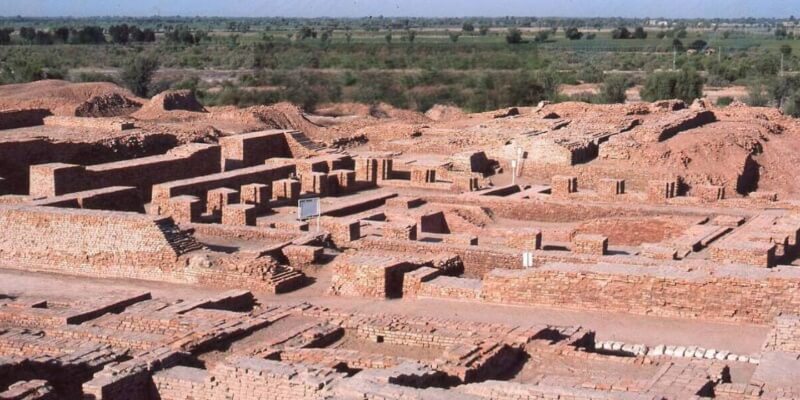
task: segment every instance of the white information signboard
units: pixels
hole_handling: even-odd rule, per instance
[[[320,200],[319,198],[308,198],[304,199],[298,199],[298,209],[297,214],[299,220],[305,220],[313,217],[317,217],[317,231],[319,231],[319,221],[321,213]]]

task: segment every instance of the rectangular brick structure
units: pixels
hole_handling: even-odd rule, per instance
[[[206,203],[206,212],[215,215],[221,215],[221,212],[224,206],[231,204],[236,204],[240,202],[239,192],[231,188],[222,187],[214,189],[208,191]]]
[[[602,235],[586,234],[576,234],[572,241],[572,251],[580,254],[603,255],[608,253],[608,238]]]
[[[562,198],[566,197],[573,193],[577,192],[577,178],[573,176],[563,176],[559,175],[557,176],[553,176],[551,180],[551,195],[555,197]]]

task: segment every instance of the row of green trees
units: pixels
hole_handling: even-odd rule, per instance
[[[60,27],[50,30],[41,30],[31,27],[20,27],[19,32],[19,37],[22,42],[27,44],[48,45],[60,43],[65,44],[101,44],[109,42],[103,28],[98,26],[85,26],[81,28]],[[152,42],[156,40],[155,32],[150,29],[141,30],[137,27],[123,24],[110,26],[107,31],[111,42],[121,44],[132,42]],[[12,35],[16,30],[12,28],[2,28],[0,32],[0,45],[7,45],[12,43]]]

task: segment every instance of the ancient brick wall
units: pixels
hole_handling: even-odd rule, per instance
[[[95,118],[87,117],[65,116],[50,116],[43,119],[44,125],[74,128],[85,128],[112,131],[121,131],[135,128],[132,121],[119,118]]]
[[[115,212],[20,206],[1,206],[0,211],[0,225],[7,228],[0,231],[0,254],[9,260],[25,260],[29,262],[63,266],[78,269],[84,267],[97,268],[122,265],[170,269],[180,253],[172,246],[165,230],[172,221],[164,218],[155,218],[139,214]]]
[[[177,141],[174,135],[168,134],[148,134],[135,141],[115,141],[95,143],[75,142],[56,142],[49,139],[33,139],[0,141],[0,176],[6,178],[7,189],[12,193],[21,194],[29,194],[29,171],[31,165],[58,162],[88,165],[102,163],[164,153],[168,149],[174,146]]]
[[[418,241],[398,240],[393,240],[385,238],[371,238],[367,237],[353,244],[362,250],[369,250],[399,252],[410,254],[423,254],[452,253],[457,255],[462,259],[464,266],[464,276],[474,278],[481,278],[488,272],[498,267],[509,268],[521,268],[521,254],[518,250],[504,249],[493,249],[475,246],[441,243],[431,243]]]
[[[44,124],[44,118],[52,114],[46,109],[27,109],[25,110],[8,110],[0,111],[0,130],[1,130],[40,125]]]
[[[105,188],[93,190],[77,192],[64,195],[51,197],[31,202],[31,205],[41,206],[106,210],[137,212],[144,212],[144,204],[138,191],[135,187],[125,186],[113,186]]]
[[[796,315],[782,315],[775,319],[773,327],[768,336],[764,346],[765,350],[773,351],[796,352],[800,352],[800,316]]]
[[[160,400],[215,400],[219,398],[219,394],[224,393],[226,398],[232,400],[271,400],[320,399],[331,398],[330,385],[335,378],[342,376],[331,369],[307,367],[282,363],[263,359],[242,357],[227,360],[208,371],[199,369],[184,367],[176,367],[154,374],[153,379]]]
[[[492,196],[471,196],[431,195],[427,194],[420,197],[430,203],[445,203],[480,206],[491,210],[497,217],[521,220],[531,220],[547,222],[565,222],[614,217],[627,217],[657,215],[704,215],[704,214],[687,210],[677,210],[668,208],[658,209],[635,205],[583,202],[570,202],[548,201],[533,199],[519,199],[503,198]]]
[[[549,264],[542,267],[523,270],[494,270],[483,278],[482,299],[492,302],[514,304],[543,305],[576,309],[595,310],[674,317],[742,321],[756,323],[768,323],[782,311],[796,310],[800,305],[800,293],[795,289],[800,282],[800,273],[789,268],[767,272],[749,267],[728,266],[715,268],[713,276],[704,267],[690,270],[674,267],[667,267],[599,264],[594,266],[573,264]]]
[[[146,201],[150,199],[152,185],[171,180],[215,173],[220,170],[220,146],[194,143],[173,149],[163,155],[147,157],[83,167],[66,164],[32,166],[31,171],[30,193],[34,196],[49,196],[107,187],[124,185],[137,187]]]
[[[191,195],[205,200],[208,191],[213,189],[222,187],[239,188],[243,185],[254,183],[271,184],[273,181],[286,178],[295,171],[294,165],[273,166],[261,165],[192,178],[165,182],[153,186],[152,200],[154,204],[165,207],[170,197],[182,195]]]
[[[221,153],[223,170],[227,171],[235,169],[263,164],[265,160],[275,157],[291,157],[291,152],[287,143],[285,133],[290,131],[278,130],[268,130],[224,137],[220,139]]]

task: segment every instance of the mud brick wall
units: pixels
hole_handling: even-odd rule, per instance
[[[241,225],[256,226],[256,208],[254,205],[246,204],[231,204],[223,207],[222,212],[222,225]]]
[[[29,190],[29,171],[31,165],[58,162],[78,164],[95,164],[157,154],[161,154],[176,144],[175,135],[165,134],[147,134],[138,142],[110,142],[91,143],[71,142],[59,142],[48,139],[33,139],[0,141],[0,176],[7,179],[8,189],[11,193],[20,194],[27,194]]]
[[[177,258],[182,253],[171,243],[174,226],[169,218],[155,218],[141,214],[105,211],[65,209],[46,207],[12,206],[0,206],[0,225],[7,228],[0,231],[0,255],[11,263],[15,260],[65,267],[65,272],[86,268],[101,274],[104,267],[125,266],[133,269],[144,268],[172,269]]]
[[[800,273],[790,268],[776,269],[771,272],[746,267],[730,266],[716,267],[712,276],[705,267],[688,270],[676,267],[662,266],[608,265],[549,264],[542,267],[523,270],[493,270],[483,279],[482,296],[485,301],[509,304],[541,305],[577,309],[598,310],[670,317],[693,318],[760,323],[769,323],[781,312],[796,310],[800,307],[800,293],[795,289],[800,282]]]
[[[670,180],[655,180],[648,182],[647,191],[647,200],[653,202],[663,202],[667,199],[674,198],[677,194],[677,185],[676,181]]]
[[[30,193],[34,196],[51,196],[112,186],[134,186],[140,190],[143,199],[150,200],[152,185],[174,179],[178,179],[215,173],[219,171],[219,146],[193,143],[170,150],[167,154],[83,167],[66,164],[46,164],[31,167]]]
[[[170,197],[182,195],[192,195],[204,200],[208,191],[220,187],[229,187],[236,188],[253,183],[272,184],[273,181],[286,178],[295,171],[294,165],[271,166],[267,165],[250,167],[193,178],[161,183],[153,186],[153,203],[159,206],[165,206]]]
[[[312,193],[322,197],[326,196],[329,191],[329,185],[328,176],[326,173],[316,172],[312,172],[308,173],[304,173],[300,176],[301,180],[301,191],[304,193]]]
[[[361,236],[361,223],[357,220],[344,220],[340,218],[326,217],[320,217],[320,224],[323,229],[331,233],[331,241],[338,247],[347,247],[354,241],[358,240]]]
[[[725,199],[725,187],[717,185],[697,185],[693,190],[693,194],[697,197],[706,202],[713,202]]]
[[[440,269],[424,266],[413,271],[409,272],[404,275],[402,297],[405,298],[412,298],[416,297],[423,283],[431,280],[438,276],[442,273]]]
[[[172,217],[175,222],[180,224],[191,223],[199,220],[204,210],[200,199],[194,196],[177,196],[169,199],[168,209],[165,211],[165,215]]]
[[[235,169],[263,164],[266,159],[277,157],[291,157],[291,152],[284,134],[290,131],[278,130],[268,130],[224,137],[219,140],[221,148],[222,166],[224,171],[229,171]]]
[[[764,346],[765,350],[773,351],[796,352],[800,352],[800,316],[796,315],[783,315],[777,317],[774,322],[773,327],[768,336]]]
[[[281,250],[283,254],[287,259],[292,267],[302,268],[310,265],[322,257],[323,253],[323,248],[318,246],[298,245],[290,245],[285,247]]]
[[[225,206],[240,203],[240,199],[239,192],[235,189],[224,187],[220,187],[208,191],[206,195],[206,212],[217,216],[221,215],[222,210]]]
[[[275,199],[290,199],[295,200],[299,197],[301,190],[301,182],[295,179],[281,179],[272,182],[272,197]]]
[[[354,296],[380,298],[394,298],[402,296],[403,286],[403,274],[416,268],[417,266],[403,261],[399,261],[388,257],[368,256],[351,256],[337,261],[333,269],[333,274],[329,290],[330,294],[342,296]]]
[[[614,197],[625,193],[625,180],[621,179],[603,178],[605,179],[601,179],[595,189],[598,194],[601,198],[608,199],[613,199]]]
[[[0,393],[0,399],[7,400],[56,400],[61,397],[52,392],[53,388],[44,380],[31,380],[29,381],[21,381],[9,386],[8,390]]]
[[[118,186],[100,189],[78,192],[60,196],[51,197],[31,202],[30,205],[41,206],[94,209],[103,210],[123,211],[138,212],[144,212],[144,205],[138,190],[134,187]]]
[[[452,177],[451,190],[457,192],[470,192],[478,190],[480,187],[479,182],[477,177],[471,176],[460,175],[456,175]]]
[[[378,182],[392,178],[393,160],[384,158],[356,158],[355,163],[356,181],[374,182]]]
[[[32,126],[43,125],[45,117],[51,115],[50,111],[46,109],[28,109],[24,110],[8,110],[0,111],[0,130]]]
[[[332,170],[328,177],[329,181],[329,187],[333,192],[335,194],[345,193],[355,187],[356,179],[355,171],[343,169]]]
[[[185,367],[175,367],[154,374],[153,379],[159,398],[163,400],[219,400],[219,393],[225,393],[224,398],[231,400],[267,400],[322,399],[331,398],[331,384],[342,375],[331,369],[310,367],[254,358],[237,357],[218,364],[208,371]]]
[[[431,183],[436,182],[436,169],[414,168],[411,171],[410,181],[416,183]]]
[[[577,178],[573,176],[567,176],[560,175],[554,176],[551,180],[551,192],[552,196],[560,198],[568,197],[568,195],[577,192]]]
[[[606,254],[608,251],[608,238],[602,235],[582,234],[578,234],[573,238],[572,245],[572,251],[581,254],[591,254],[600,256]]]
[[[199,235],[214,236],[252,240],[264,241],[268,243],[273,242],[286,242],[294,240],[301,236],[304,232],[281,230],[272,228],[257,226],[235,226],[216,224],[182,224],[181,227],[194,232]]]
[[[505,243],[507,247],[529,251],[532,250],[537,250],[541,249],[542,243],[542,234],[541,230],[533,228],[521,228],[517,229],[487,229],[482,232],[486,233],[488,236],[501,237],[506,238]]]
[[[415,294],[419,297],[426,297],[443,298],[457,300],[479,300],[481,291],[481,281],[478,279],[470,279],[445,276],[439,276],[426,282],[422,282]]]
[[[767,268],[771,267],[775,265],[775,258],[776,248],[775,244],[724,240],[709,247],[709,255],[711,260],[723,263],[738,263]]]
[[[544,138],[540,138],[533,141],[526,149],[527,156],[525,160],[525,164],[554,164],[568,166],[573,165],[573,155],[574,151],[553,141],[553,139]]]
[[[240,188],[240,192],[241,202],[244,204],[250,204],[255,205],[258,212],[262,212],[269,209],[269,201],[271,198],[271,193],[272,187],[269,185],[255,183],[255,184],[242,185]]]
[[[367,237],[363,239],[353,243],[354,247],[364,250],[399,252],[410,254],[425,254],[450,253],[458,255],[462,260],[464,267],[464,276],[471,278],[481,278],[488,272],[498,267],[507,268],[521,268],[521,254],[518,250],[502,249],[493,249],[476,246],[401,240],[393,240],[385,238],[375,238]]]
[[[122,131],[134,128],[134,122],[118,118],[94,118],[86,117],[64,116],[49,116],[43,119],[44,125],[74,128],[85,128],[112,131]]]
[[[642,206],[588,202],[564,202],[548,200],[499,198],[494,196],[426,195],[419,196],[425,201],[437,207],[443,203],[448,204],[471,205],[484,207],[492,211],[496,217],[524,220],[531,220],[547,222],[568,222],[613,217],[627,217],[665,215],[694,215],[705,216],[705,213],[680,210],[673,208],[655,208]]]
[[[382,231],[383,237],[392,239],[403,240],[410,240],[412,241],[417,239],[417,224],[409,221],[397,221],[384,224]]]

